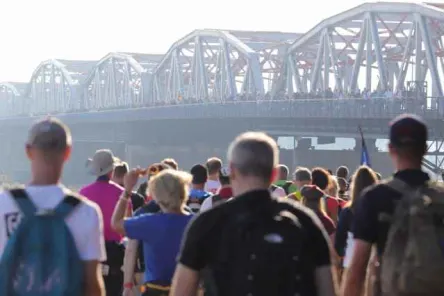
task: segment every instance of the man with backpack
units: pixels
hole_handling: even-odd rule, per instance
[[[444,286],[442,282],[444,275],[444,223],[444,191],[442,187],[430,182],[429,176],[421,170],[422,161],[427,149],[427,128],[423,120],[414,115],[402,115],[393,120],[390,125],[389,146],[389,153],[397,171],[392,178],[381,182],[365,191],[357,206],[354,221],[352,228],[354,236],[354,251],[346,278],[343,287],[344,296],[354,296],[361,295],[367,267],[371,254],[372,246],[376,245],[377,255],[372,265],[374,282],[371,286],[374,294],[380,296],[420,295],[425,296],[444,295]]]
[[[204,283],[205,295],[234,296],[241,295],[320,296],[335,295],[328,240],[317,217],[313,213],[292,200],[274,198],[268,190],[277,173],[278,148],[275,140],[262,133],[251,132],[243,134],[236,138],[229,148],[228,156],[230,171],[230,180],[235,198],[197,216],[190,224],[182,245],[170,296],[187,296],[196,295],[201,275]]]
[[[102,214],[97,205],[65,188],[60,182],[64,164],[70,158],[72,141],[70,130],[57,119],[49,118],[36,123],[30,130],[26,146],[26,154],[31,164],[32,179],[26,187],[11,189],[0,194],[0,253],[2,257],[0,265],[0,295],[43,295],[66,296],[71,295],[104,296],[103,281],[100,270],[100,262],[106,260],[103,235]]]

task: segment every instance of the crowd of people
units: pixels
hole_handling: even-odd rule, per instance
[[[229,146],[226,164],[216,157],[195,165],[186,173],[172,157],[146,167],[131,168],[108,149],[97,150],[88,162],[87,169],[95,178],[94,182],[83,187],[78,194],[69,190],[60,183],[63,168],[71,153],[72,140],[69,128],[56,118],[46,118],[31,127],[26,145],[26,154],[30,162],[32,178],[26,186],[3,190],[0,197],[0,252],[0,295],[15,296],[41,295],[76,296],[136,296],[253,295],[346,296],[377,295],[383,296],[418,295],[444,295],[444,285],[440,282],[444,275],[444,189],[420,169],[426,151],[427,126],[418,116],[404,114],[390,122],[389,153],[396,171],[393,177],[385,180],[369,166],[361,165],[352,173],[343,165],[334,172],[322,167],[311,168],[297,167],[292,174],[287,166],[279,163],[279,152],[276,142],[264,133],[250,132],[239,135]]]

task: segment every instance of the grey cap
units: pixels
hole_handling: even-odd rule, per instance
[[[97,150],[92,158],[88,159],[87,163],[87,167],[89,168],[91,174],[98,176],[102,176],[107,174],[111,172],[120,161],[114,156],[111,150],[105,149],[100,149],[102,150]]]
[[[71,133],[68,127],[59,120],[55,118],[50,117],[39,121],[34,124],[29,131],[28,139],[26,144],[34,148],[47,151],[62,151],[68,147],[72,145],[72,140]]]

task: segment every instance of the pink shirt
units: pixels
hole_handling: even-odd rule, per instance
[[[103,218],[104,233],[105,241],[120,241],[122,238],[122,236],[111,229],[111,217],[113,213],[115,207],[120,197],[124,190],[121,186],[111,181],[97,181],[93,183],[82,188],[79,193],[87,198],[92,201],[98,204],[102,212]]]

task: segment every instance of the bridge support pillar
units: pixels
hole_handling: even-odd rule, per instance
[[[377,152],[379,151],[378,147],[376,145],[376,139],[365,139],[365,143],[368,151]],[[361,151],[362,147],[362,142],[361,138],[355,138],[355,140],[356,144],[354,149],[358,151]]]

